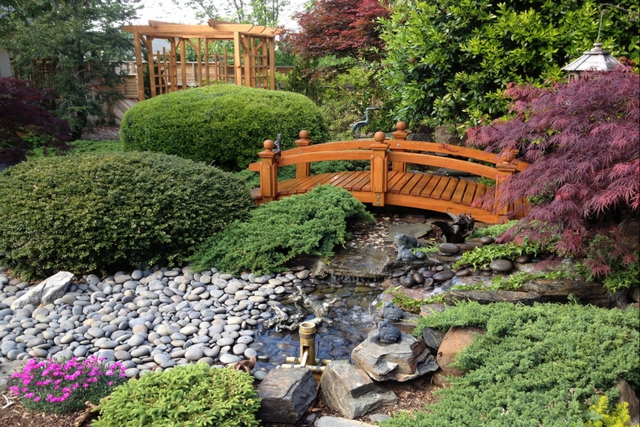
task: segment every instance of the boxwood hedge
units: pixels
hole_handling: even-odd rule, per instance
[[[247,187],[233,175],[202,163],[157,153],[124,153],[113,152],[36,159],[8,168],[0,176],[0,254],[4,253],[3,263],[27,277],[41,276],[62,269],[78,273],[104,271],[111,266],[129,267],[144,264],[165,263],[172,264],[182,262],[190,256],[195,246],[222,229],[227,223],[248,218],[253,202]]]
[[[120,130],[120,136],[127,150],[133,150],[161,152],[214,164],[225,170],[234,171],[244,169],[249,163],[258,159],[257,153],[263,150],[264,139],[276,139],[277,134],[282,134],[282,149],[292,148],[302,128],[308,130],[314,142],[326,142],[329,137],[328,128],[319,110],[311,100],[299,94],[227,85],[214,85],[166,94],[140,102],[125,113]]]

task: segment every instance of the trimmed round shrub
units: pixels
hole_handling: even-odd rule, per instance
[[[248,427],[259,426],[259,422],[254,416],[260,406],[260,400],[252,384],[254,379],[250,374],[228,368],[212,367],[202,363],[174,367],[166,371],[143,375],[139,380],[133,379],[115,389],[108,398],[102,400],[99,408],[101,416],[92,423],[92,427],[137,426],[172,427],[177,426]]]
[[[214,164],[228,171],[236,171],[246,168],[249,163],[258,160],[258,152],[262,151],[264,139],[276,140],[278,134],[282,134],[282,149],[293,148],[301,130],[307,129],[315,143],[326,142],[329,138],[328,128],[318,108],[311,100],[299,94],[227,85],[213,85],[204,87],[169,93],[140,102],[126,112],[123,118],[120,130],[120,136],[127,150],[162,152]]]
[[[192,253],[195,246],[221,230],[230,222],[247,218],[254,203],[247,187],[231,174],[201,163],[163,154],[112,152],[37,159],[11,167],[0,175],[0,253],[4,253],[3,263],[26,277],[44,276],[60,269],[80,273],[95,271],[105,272],[110,267],[126,267],[159,263],[175,264],[185,261]]]

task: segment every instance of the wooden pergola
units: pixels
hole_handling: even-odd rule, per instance
[[[190,86],[208,85],[214,83],[229,83],[244,86],[275,90],[275,36],[279,34],[280,29],[248,24],[239,24],[209,19],[208,25],[194,25],[176,24],[150,20],[148,25],[124,25],[123,30],[134,34],[138,93],[138,100],[145,100],[144,73],[141,45],[145,46],[148,53],[149,75],[152,97],[165,93],[185,89]],[[189,72],[193,74],[189,79],[185,52],[187,43],[196,50],[197,60],[194,66],[189,67]],[[216,52],[214,43],[227,40],[234,42],[233,55],[228,55],[226,48],[221,52]],[[163,49],[154,53],[152,43],[154,39],[166,39],[170,45],[170,50]],[[183,53],[178,61],[176,53],[178,49]]]

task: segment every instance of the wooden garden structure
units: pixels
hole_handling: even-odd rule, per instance
[[[360,201],[375,206],[395,205],[455,214],[470,213],[477,220],[487,223],[499,223],[505,221],[510,211],[517,218],[522,218],[530,209],[525,199],[514,205],[499,208],[485,209],[477,203],[487,192],[502,192],[502,184],[508,177],[525,169],[528,164],[515,158],[517,152],[507,151],[496,154],[471,148],[439,143],[407,140],[406,123],[398,122],[396,131],[392,133],[393,139],[386,139],[385,132],[377,132],[372,140],[341,141],[312,145],[307,131],[300,131],[300,139],[296,141],[296,148],[280,152],[274,149],[274,143],[270,140],[264,141],[264,151],[259,153],[260,161],[250,164],[248,169],[260,173],[260,187],[251,192],[256,203],[268,202],[292,195],[304,193],[319,185],[329,184],[346,189]],[[310,163],[330,160],[365,160],[370,162],[370,170],[316,174],[311,174]],[[473,178],[469,179],[455,176],[408,170],[407,164],[449,169],[495,180],[495,185],[487,186]],[[288,165],[296,165],[296,178],[278,181],[278,168]]]
[[[144,69],[142,46],[146,47],[149,68],[149,78],[152,97],[165,93],[189,88],[187,81],[193,81],[192,86],[198,86],[219,83],[225,83],[275,90],[275,36],[279,33],[279,29],[249,24],[237,24],[223,21],[209,20],[207,25],[194,25],[176,24],[150,20],[148,25],[129,25],[123,27],[125,31],[131,32],[134,36],[138,93],[138,100],[145,100]],[[188,78],[186,55],[177,56],[177,51],[185,52],[188,44],[196,51],[197,58],[195,66],[189,68],[194,75]],[[169,42],[171,49],[154,52],[152,44],[154,39],[163,39]],[[216,51],[216,43],[222,41],[233,41],[233,53],[228,53],[226,49]]]

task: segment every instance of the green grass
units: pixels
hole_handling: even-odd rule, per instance
[[[48,149],[46,156],[65,155],[89,153],[118,152],[124,152],[124,144],[118,140],[78,140],[70,143],[71,149],[66,153],[53,152]],[[28,159],[33,159],[45,157],[44,149],[40,148],[36,148],[28,157]]]

